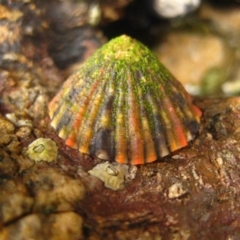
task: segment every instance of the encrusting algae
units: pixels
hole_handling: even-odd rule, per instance
[[[191,99],[183,87],[158,60],[156,56],[146,47],[139,42],[125,35],[124,35],[112,40],[96,51],[81,67],[78,72],[69,77],[62,88],[49,105],[49,113],[51,120],[51,124],[68,146],[79,149],[83,153],[92,154],[101,159],[136,165],[153,161],[187,145],[190,140],[194,139],[198,131],[201,113],[199,109],[191,103]]]

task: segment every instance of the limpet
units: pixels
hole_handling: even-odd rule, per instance
[[[189,141],[196,137],[199,127],[201,112],[197,107],[193,105],[190,97],[182,86],[158,60],[156,56],[146,47],[138,41],[124,35],[112,40],[99,49],[80,67],[79,71],[69,77],[60,91],[49,104],[49,113],[51,120],[51,125],[65,141],[66,145],[79,149],[80,152],[94,155],[103,160],[115,161],[119,163],[136,165],[151,162],[187,145]]]

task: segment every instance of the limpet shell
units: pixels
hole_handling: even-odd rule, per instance
[[[201,113],[199,109],[191,103],[191,99],[183,87],[158,60],[156,56],[146,47],[139,42],[125,35],[124,35],[112,40],[99,49],[82,65],[80,69],[67,80],[60,91],[49,105],[49,113],[51,120],[51,125],[65,141],[68,146],[76,148],[81,152],[94,155],[101,159],[136,165],[151,162],[187,145],[190,140],[194,139],[198,131]]]

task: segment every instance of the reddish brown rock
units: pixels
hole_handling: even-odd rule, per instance
[[[71,212],[63,212],[65,213],[53,214],[48,216],[40,214],[32,214],[28,215],[8,226],[4,227],[0,233],[0,240],[19,239],[34,239],[39,240],[43,239],[60,240],[64,240],[68,239],[75,240],[80,240],[84,238],[82,231],[82,218],[75,213]],[[16,228],[19,231],[15,231]]]
[[[114,191],[105,187],[103,183],[86,172],[99,162],[99,160],[79,153],[75,150],[66,148],[53,130],[42,129],[42,136],[51,137],[57,144],[59,148],[59,155],[57,163],[46,163],[38,162],[28,168],[24,168],[19,176],[18,161],[14,162],[14,168],[5,175],[17,184],[22,183],[26,188],[18,187],[18,192],[12,188],[8,188],[8,183],[1,178],[1,192],[6,189],[5,194],[0,196],[1,206],[1,212],[5,211],[6,206],[14,206],[8,204],[13,193],[15,197],[13,204],[17,208],[9,212],[8,219],[13,219],[9,225],[2,220],[2,234],[17,239],[16,235],[10,235],[31,215],[21,218],[22,214],[27,215],[33,211],[37,220],[42,227],[41,213],[50,214],[55,214],[56,223],[54,232],[61,228],[61,211],[74,211],[76,218],[83,219],[82,225],[84,229],[83,234],[80,227],[73,226],[79,239],[84,234],[84,239],[132,239],[140,237],[147,239],[161,238],[166,239],[225,239],[230,237],[236,240],[240,235],[240,206],[239,202],[240,192],[239,187],[240,179],[239,171],[240,133],[239,129],[240,119],[240,99],[236,98],[203,100],[197,102],[197,106],[201,108],[203,112],[201,128],[199,135],[189,146],[153,163],[140,166],[135,179],[127,183],[122,191]],[[47,232],[38,233],[38,227],[33,224],[32,231],[43,236],[50,236],[49,230],[53,225],[47,225]],[[85,198],[81,191],[83,184],[86,192]],[[5,154],[5,161],[11,161],[10,156]],[[22,208],[21,202],[32,208]],[[28,161],[23,156],[20,161]],[[2,166],[9,169],[7,163]],[[2,146],[2,153],[7,150]],[[27,145],[26,140],[21,147]],[[16,212],[18,217],[16,222]]]
[[[39,49],[29,41],[27,47],[18,45],[18,39],[22,39],[22,30],[15,32],[12,45],[0,40],[2,49],[13,49],[16,54],[24,52],[25,60],[18,55],[7,55],[1,59],[0,82],[0,135],[0,239],[12,240],[27,239],[90,239],[215,239],[240,239],[240,168],[239,164],[240,148],[240,101],[238,97],[232,98],[200,100],[195,103],[203,112],[199,135],[189,146],[174,153],[170,156],[149,164],[138,167],[136,178],[126,184],[124,189],[120,191],[113,191],[105,187],[99,179],[89,175],[87,171],[100,162],[99,160],[66,147],[54,130],[49,128],[49,123],[46,117],[45,107],[51,95],[55,94],[57,87],[62,80],[57,77],[53,61],[47,54],[47,44],[41,44]],[[40,162],[34,163],[23,154],[29,143],[40,137],[49,137],[57,143],[59,150],[57,162],[47,163]],[[31,119],[41,119],[41,124],[34,123],[32,128],[11,123],[4,117],[5,113],[11,110],[20,118],[24,115],[22,110],[28,106]],[[6,10],[5,18],[12,19],[11,27],[21,27],[22,15],[18,15],[19,21],[14,22],[18,18],[10,18]],[[39,28],[33,28],[32,34],[42,30],[41,23]],[[16,7],[23,4],[18,1],[10,1]],[[33,6],[33,1],[28,1],[27,5]],[[6,58],[6,56],[18,56],[15,58]],[[5,28],[5,20],[1,22]],[[4,32],[5,37],[11,36]]]
[[[140,167],[136,178],[122,191],[116,192],[103,188],[102,190],[96,189],[86,196],[83,202],[82,210],[87,216],[86,220],[90,229],[97,231],[100,240],[104,235],[108,239],[131,239],[144,236],[148,239],[153,239],[157,236],[166,239],[226,239],[227,237],[238,238],[240,233],[240,222],[239,185],[240,179],[239,174],[240,168],[238,162],[240,149],[239,144],[240,137],[238,128],[240,119],[240,98],[231,98],[229,99],[207,100],[198,104],[203,110],[202,129],[197,139],[188,147],[175,153],[171,157],[167,157],[156,163],[147,164]]]

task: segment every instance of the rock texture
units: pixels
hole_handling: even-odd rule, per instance
[[[44,136],[55,140],[59,148],[58,161],[53,163],[38,162],[34,163],[22,154],[30,139],[37,137],[32,134],[26,136],[24,141],[18,137],[10,141],[4,141],[0,144],[1,156],[1,180],[0,189],[1,193],[0,200],[0,213],[1,239],[26,239],[30,237],[37,239],[42,239],[46,236],[50,239],[57,239],[60,230],[67,239],[132,239],[136,238],[149,239],[238,239],[240,235],[240,191],[239,187],[240,179],[240,167],[238,163],[240,150],[240,98],[199,100],[195,103],[203,110],[201,130],[196,140],[187,147],[175,153],[156,162],[140,166],[135,179],[127,183],[123,190],[116,191],[106,188],[100,180],[88,174],[87,171],[100,161],[79,153],[75,150],[67,148],[52,129],[38,126],[38,130]],[[1,117],[1,130],[6,129],[3,139],[9,139],[17,132],[19,127],[14,127],[6,118]],[[17,141],[20,147],[20,151],[9,147],[13,141]],[[48,126],[48,118],[44,121]],[[20,229],[17,235],[15,229]],[[38,132],[35,128],[31,132]],[[39,231],[44,227],[45,231]],[[28,230],[30,223],[31,231]]]
[[[46,109],[48,103],[63,81],[62,73],[49,55],[48,35],[44,35],[49,29],[48,21],[42,21],[43,12],[36,6],[35,1],[3,1],[6,5],[0,4],[0,142],[0,240],[39,239],[82,239],[86,240],[115,239],[184,239],[197,240],[208,239],[231,240],[240,239],[240,167],[239,163],[240,149],[240,97],[216,99],[196,100],[196,104],[203,112],[199,135],[190,145],[156,162],[139,166],[135,178],[127,182],[122,190],[114,191],[105,187],[103,182],[87,173],[100,162],[100,160],[66,147],[54,130],[50,127]],[[50,138],[57,143],[59,152],[57,160],[53,162],[34,162],[26,156],[28,144],[39,138]],[[128,0],[120,1],[127,5]],[[101,4],[111,2],[102,0]],[[87,49],[93,49],[91,43]],[[81,28],[79,33],[85,30]]]

